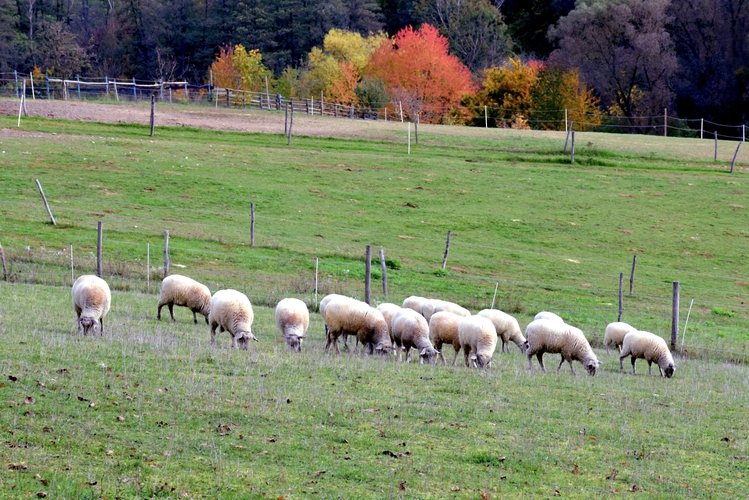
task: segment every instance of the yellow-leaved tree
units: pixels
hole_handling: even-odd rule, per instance
[[[295,90],[297,95],[307,95],[315,97],[323,93],[326,100],[349,105],[357,105],[358,101],[355,89],[359,82],[362,71],[366,66],[372,53],[387,38],[384,33],[378,33],[365,37],[358,33],[339,29],[331,29],[324,38],[323,48],[314,47],[308,55],[307,68],[302,74]]]
[[[240,90],[258,91],[262,89],[265,77],[269,76],[270,72],[262,62],[262,55],[258,49],[247,51],[243,45],[239,44],[235,46],[230,45],[219,47],[219,53],[210,67],[214,87],[230,88]]]

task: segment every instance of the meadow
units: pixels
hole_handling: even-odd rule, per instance
[[[712,141],[577,133],[576,163],[570,164],[561,133],[420,126],[420,141],[407,156],[404,127],[397,123],[351,123],[348,131],[322,136],[295,137],[290,148],[284,136],[162,126],[151,139],[146,126],[28,118],[17,132],[13,116],[0,118],[0,240],[8,260],[11,283],[0,283],[1,425],[3,438],[0,496],[18,498],[44,493],[57,498],[489,498],[608,497],[634,490],[653,498],[741,496],[747,477],[747,370],[745,226],[746,162],[729,175],[725,158],[736,146],[721,143],[722,162],[712,161]],[[584,330],[604,364],[596,377],[530,370],[519,350],[495,355],[494,367],[486,372],[324,353],[323,324],[315,313],[302,355],[291,354],[279,340],[271,309],[282,296],[299,296],[315,311],[315,263],[319,263],[318,297],[333,292],[363,297],[364,247],[385,248],[389,297],[382,296],[379,262],[374,262],[373,302],[398,302],[413,294],[451,299],[474,311],[490,306],[497,286],[496,306],[515,315],[523,326],[540,310],[552,310]],[[164,230],[170,230],[171,271],[192,276],[215,290],[232,287],[244,291],[255,305],[257,342],[248,353],[231,350],[225,333],[213,349],[204,322],[194,326],[186,310],[176,308],[177,323],[154,319]],[[681,282],[681,330],[691,298],[694,304],[674,379],[649,376],[642,360],[637,375],[620,374],[617,357],[600,349],[605,324],[616,319],[619,272],[628,277],[634,254],[639,256],[633,296],[625,281],[624,321],[669,338],[672,281]],[[104,337],[77,336],[70,299],[70,245],[74,253],[75,274],[95,272],[96,220],[104,221],[104,273],[115,293]],[[50,225],[33,179],[40,179],[58,224]],[[249,243],[249,203],[257,206],[256,245]],[[332,120],[300,116],[299,122],[324,132]],[[440,270],[448,229],[453,232],[447,268]]]

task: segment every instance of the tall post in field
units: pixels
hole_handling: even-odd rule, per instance
[[[673,284],[673,293],[672,316],[671,341],[671,350],[675,350],[678,337],[679,310],[680,290],[680,284],[677,280]]]
[[[445,270],[448,257],[450,244],[451,240],[451,230],[448,230],[446,243],[446,247],[443,259],[443,261],[441,269]]]
[[[570,134],[572,130],[574,122],[572,121],[568,123],[570,124],[569,125],[566,130],[567,131],[566,136],[564,148],[563,152],[567,152],[568,145],[570,137]]]
[[[365,265],[365,301],[369,306],[371,303],[371,252],[372,248],[370,244],[366,246]]]
[[[70,244],[70,256],[71,276],[71,287],[73,283],[74,285],[75,280],[74,269],[73,248],[73,244]]]
[[[164,279],[169,275],[169,267],[170,263],[169,254],[169,231],[165,229],[164,236]]]
[[[739,153],[739,151],[743,142],[738,142],[736,150],[732,160],[730,171],[730,173],[733,173],[735,166],[736,160]]]
[[[574,163],[575,149],[575,130],[571,131],[571,153],[570,160],[571,158],[571,163]]]
[[[97,240],[97,275],[100,279],[103,275],[103,264],[102,260],[103,246],[103,223],[100,219],[97,223],[97,229],[98,233]]]
[[[703,139],[704,123],[704,118],[701,118],[700,121],[700,139]]]
[[[147,271],[146,275],[147,279],[147,293],[150,293],[150,242],[148,242],[147,245]]]
[[[566,107],[564,111],[564,116],[565,130],[568,130],[568,111]]]
[[[494,309],[495,302],[498,289],[498,282],[496,282],[492,301],[490,309]]]
[[[294,109],[293,105],[293,101],[291,101],[290,109],[289,122],[288,132],[287,139],[287,145],[291,144],[292,131],[293,125]]]
[[[633,294],[633,290],[635,273],[637,260],[637,255],[635,254],[634,253],[633,258],[632,266],[629,284],[629,295],[632,296]]]
[[[319,263],[319,259],[317,256],[315,259],[315,306],[317,309],[318,305],[318,277]]]
[[[250,227],[251,233],[251,247],[254,247],[255,241],[255,206],[254,202],[251,202],[251,229]]]
[[[717,131],[714,131],[714,141],[715,145],[714,150],[714,161],[717,161],[718,153],[718,135]]]
[[[41,195],[46,209],[50,218],[51,222],[53,226],[56,226],[56,222],[54,218],[41,185],[39,180],[37,179],[36,178],[36,183],[37,185]]]
[[[284,130],[284,134],[288,136],[288,128],[289,108],[289,104],[287,101],[285,108],[285,113]]]
[[[617,321],[621,321],[623,312],[623,285],[624,273],[620,273],[619,282],[618,305],[619,305],[618,310],[618,317]]]
[[[150,120],[150,136],[152,137],[154,136],[155,116],[155,95],[151,95],[151,99]]]
[[[385,260],[384,248],[381,247],[379,251],[379,256],[381,267],[382,277],[383,293],[385,298],[389,297],[388,296],[387,277],[386,270],[387,268]]]
[[[1,244],[0,245],[0,260],[2,264],[4,279],[5,282],[9,282],[9,277],[7,269],[6,261],[4,251]]]
[[[664,137],[667,137],[667,108],[664,108]]]
[[[485,128],[488,128],[488,109],[487,105],[484,106],[485,110]]]

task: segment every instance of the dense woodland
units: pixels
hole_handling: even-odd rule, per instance
[[[461,104],[508,106],[506,69],[521,80],[529,70],[534,81],[545,74],[546,95],[572,76],[592,92],[574,90],[581,108],[623,117],[661,115],[664,107],[674,116],[701,117],[721,123],[743,123],[747,118],[749,98],[749,2],[745,0],[239,0],[0,0],[0,72],[40,72],[55,76],[110,77],[175,80],[180,78],[196,84],[206,83],[210,69],[224,51],[240,45],[261,58],[276,91],[300,94],[330,90],[330,80],[323,89],[304,77],[327,52],[323,42],[332,29],[360,34],[365,40],[381,42],[409,27],[433,26],[446,41],[448,50],[470,73],[470,82],[457,84],[454,91],[468,94]],[[392,95],[405,81],[388,82],[384,61],[377,70],[337,57],[344,80],[355,80],[351,98],[373,102],[379,84],[386,83],[384,92]],[[529,100],[535,84],[525,87],[511,89],[524,106],[539,107]],[[495,117],[493,123],[517,120],[517,116]],[[418,101],[409,110],[418,113],[424,103]],[[386,41],[397,50],[388,52],[394,58],[399,45]],[[444,108],[456,103],[442,99]],[[490,74],[495,76],[492,95]]]

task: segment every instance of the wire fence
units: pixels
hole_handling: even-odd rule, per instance
[[[196,85],[183,81],[146,81],[133,79],[87,78],[77,77],[73,79],[42,77],[15,73],[0,73],[0,96],[30,99],[140,101],[148,101],[153,97],[161,102],[251,108],[280,111],[287,110],[304,114],[353,119],[399,121],[414,121],[401,102],[394,101],[381,108],[369,108],[326,101],[324,96],[301,98],[287,97],[277,93],[240,90],[206,85]],[[453,108],[431,106],[431,110],[443,116],[470,117],[469,123],[475,126],[494,127],[513,127],[505,117],[523,116],[523,126],[534,129],[571,130],[657,135],[719,140],[745,141],[747,133],[745,124],[722,124],[701,118],[682,118],[669,115],[665,108],[662,115],[628,117],[594,113],[585,113],[571,109],[542,110],[501,108],[490,106],[480,106]]]

